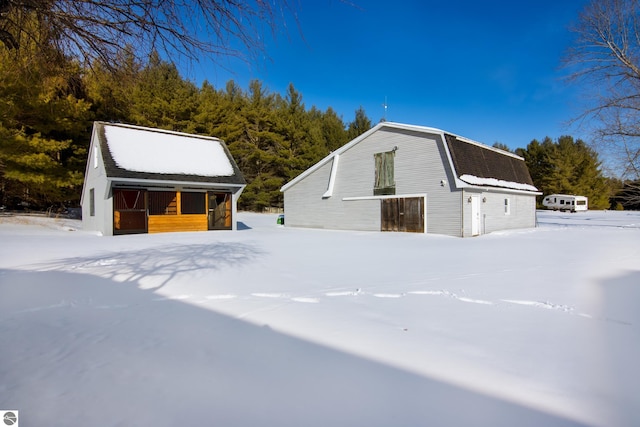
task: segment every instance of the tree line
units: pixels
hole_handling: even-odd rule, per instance
[[[280,0],[244,4],[204,0],[195,5],[172,1],[144,4],[129,0],[96,3],[90,0],[12,1],[0,0],[0,206],[40,209],[54,205],[77,205],[93,120],[121,122],[215,136],[225,140],[250,184],[239,202],[242,209],[254,209],[281,204],[280,186],[322,157],[372,126],[363,109],[357,110],[353,121],[347,123],[332,109],[307,108],[292,84],[283,95],[270,92],[257,80],[244,89],[231,81],[222,89],[205,82],[199,87],[181,77],[173,63],[159,59],[237,56],[249,60],[264,53],[263,30],[270,29],[273,35],[286,26],[287,17],[296,17],[296,5]],[[581,141],[565,135],[555,141],[545,138],[515,151],[525,158],[536,186],[546,194],[553,192],[581,193],[591,197],[591,207],[607,207],[608,199],[613,193],[612,204],[640,209],[638,98],[638,56],[639,0],[594,0],[587,5],[571,29],[577,40],[564,61],[574,82],[586,82],[583,88],[594,96],[581,118],[595,124],[595,141],[610,154],[617,151],[623,167],[622,180],[603,178],[596,152]]]
[[[226,142],[248,183],[239,204],[241,209],[260,210],[269,206],[282,206],[280,187],[337,148],[371,128],[371,121],[362,108],[356,109],[353,121],[346,122],[330,107],[323,112],[314,106],[307,108],[300,94],[291,83],[284,95],[271,92],[258,80],[251,81],[246,90],[231,80],[222,88],[216,88],[206,81],[199,87],[182,77],[174,64],[160,59],[158,54],[152,54],[146,64],[139,63],[134,56],[126,56],[109,68],[96,64],[90,69],[83,69],[73,62],[58,58],[58,62],[19,64],[3,56],[0,69],[0,204],[12,209],[23,207],[38,209],[59,205],[77,205],[81,188],[92,124],[95,120],[118,122],[218,137]]]
[[[218,137],[225,141],[249,184],[238,202],[241,209],[258,211],[268,207],[282,207],[281,186],[333,151],[371,128],[372,123],[362,108],[356,110],[352,121],[346,122],[330,107],[322,111],[313,106],[307,109],[300,94],[291,83],[285,94],[272,93],[258,80],[251,81],[245,90],[232,80],[219,89],[206,81],[199,86],[181,76],[175,65],[153,53],[144,65],[132,55],[125,55],[114,66],[107,68],[97,64],[86,70],[73,61],[60,56],[44,63],[11,61],[0,51],[0,204],[10,209],[45,209],[50,207],[78,206],[93,120],[119,122]],[[585,195],[590,198],[590,206],[597,209],[610,208],[610,197],[625,184],[603,176],[597,153],[583,141],[569,136],[562,136],[555,141],[548,137],[540,141],[534,139],[527,147],[514,150],[525,159],[535,185],[545,194],[564,193]],[[614,204],[624,205],[622,200],[613,199]],[[501,144],[496,144],[499,148],[509,149]]]

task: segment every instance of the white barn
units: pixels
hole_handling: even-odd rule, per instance
[[[286,226],[374,231],[404,231],[439,234],[464,237],[475,236],[499,230],[535,227],[536,196],[541,194],[534,185],[523,158],[513,154],[434,128],[387,122],[382,122],[329,155],[282,187]]]
[[[81,199],[83,228],[107,235],[177,231],[231,230],[236,228],[237,200],[246,185],[245,181],[224,142],[216,138],[122,124],[95,122],[93,129]]]

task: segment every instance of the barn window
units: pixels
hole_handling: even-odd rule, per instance
[[[395,195],[394,163],[394,159],[395,151],[390,151],[388,152],[378,153],[374,154],[375,168],[374,195]]]
[[[510,215],[510,199],[506,198],[504,200],[504,209],[505,215]]]
[[[177,215],[177,201],[176,192],[166,191],[154,191],[149,193],[148,199],[149,201],[149,215]]]
[[[89,191],[89,210],[90,216],[95,216],[95,192],[94,188],[91,188]]]
[[[198,192],[181,192],[181,214],[206,214],[206,193]]]

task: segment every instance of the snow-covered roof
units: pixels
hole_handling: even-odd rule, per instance
[[[233,176],[234,170],[219,140],[212,138],[197,137],[197,136],[136,128],[109,125],[104,127],[108,148],[117,166],[130,171],[167,174],[178,174],[208,176]]]
[[[96,122],[94,135],[98,137],[108,176],[112,177],[209,182],[217,182],[245,184],[244,179],[223,141],[217,138],[129,125]]]
[[[459,177],[459,179],[469,184],[479,186],[485,186],[506,188],[527,191],[539,191],[536,187],[532,185],[524,184],[510,181],[506,181],[493,178],[483,178],[465,174]]]

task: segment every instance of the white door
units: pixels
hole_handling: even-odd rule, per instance
[[[476,236],[480,234],[480,198],[477,196],[472,196],[471,199],[472,203],[471,204],[471,228],[472,236]]]

